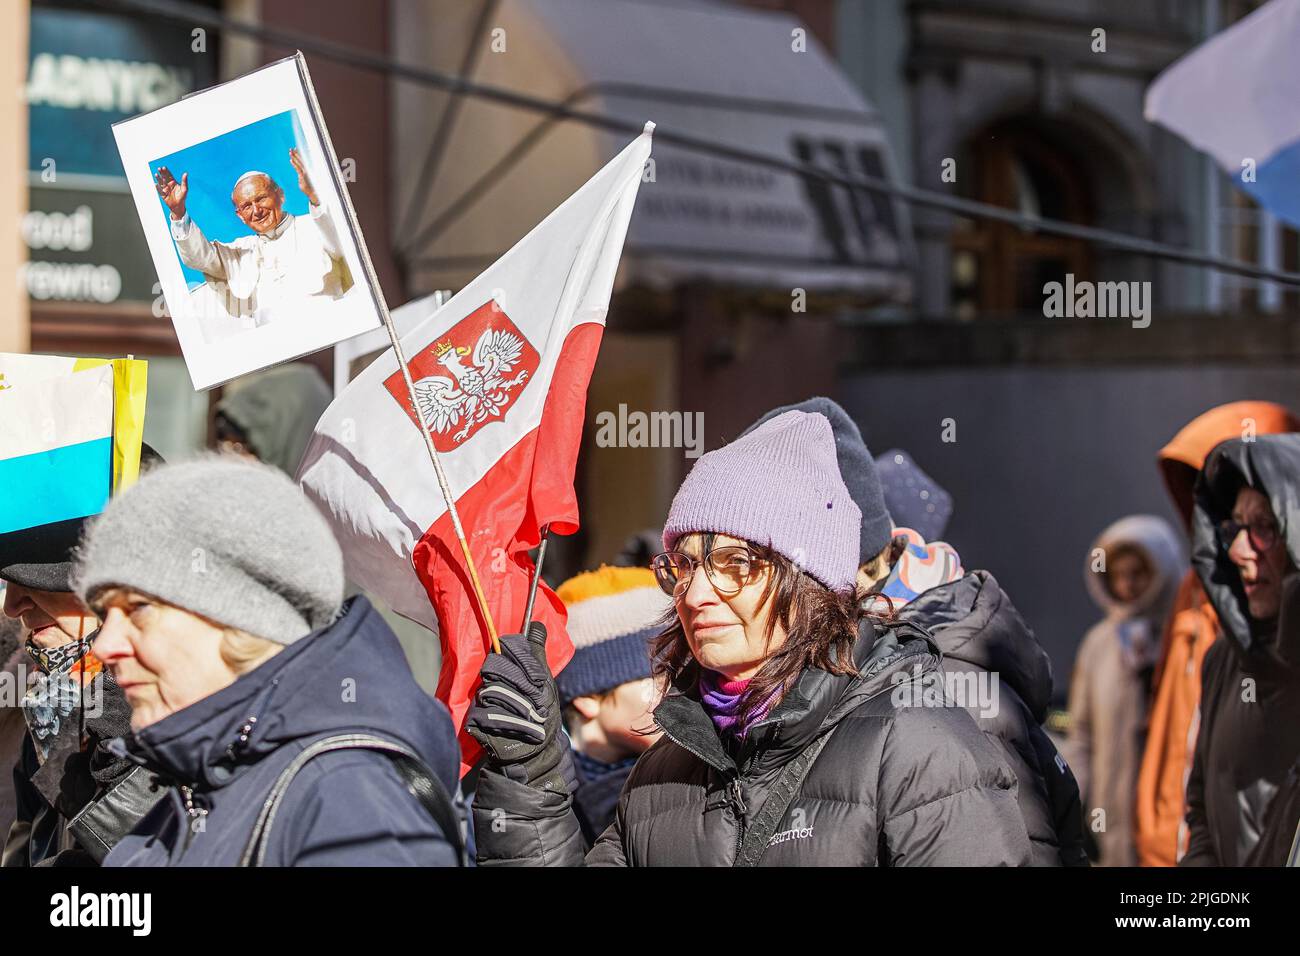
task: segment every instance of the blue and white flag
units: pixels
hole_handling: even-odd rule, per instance
[[[1269,211],[1295,226],[1300,226],[1300,0],[1273,0],[1185,55],[1157,77],[1146,93],[1145,119],[1164,126],[1213,157],[1236,183]]]
[[[110,364],[67,375],[0,389],[0,533],[98,514],[108,500],[111,485],[114,399],[114,370]]]

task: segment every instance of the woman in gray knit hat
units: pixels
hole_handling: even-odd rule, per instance
[[[460,859],[460,835],[449,793],[456,792],[459,754],[447,709],[418,689],[391,629],[362,596],[342,606],[344,579],[341,553],[325,522],[290,479],[276,469],[224,455],[155,469],[107,507],[85,534],[74,571],[75,589],[103,621],[95,651],[124,690],[131,707],[131,733],[121,745],[122,752],[148,769],[169,793],[109,855],[105,865],[453,865]]]
[[[863,616],[856,597],[862,516],[840,474],[831,427],[825,416],[791,409],[698,460],[673,500],[654,570],[674,604],[675,618],[653,644],[652,661],[671,688],[653,715],[665,735],[638,760],[623,789],[614,822],[586,855],[570,801],[572,768],[558,731],[560,703],[545,664],[545,629],[502,639],[503,654],[489,656],[468,727],[489,754],[475,797],[479,862],[490,864],[728,866],[1025,865],[1030,843],[1016,804],[1016,778],[964,709],[948,704],[940,684],[939,653],[921,628]]]

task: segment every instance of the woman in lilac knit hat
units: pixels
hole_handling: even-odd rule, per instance
[[[944,693],[938,652],[924,630],[912,625],[864,616],[855,594],[861,516],[838,471],[832,428],[823,415],[790,410],[699,459],[674,498],[653,568],[675,611],[652,645],[653,666],[670,688],[653,715],[664,736],[637,761],[624,787],[614,821],[587,854],[570,803],[572,771],[558,727],[558,697],[545,666],[545,630],[503,639],[503,655],[490,655],[468,727],[489,753],[474,802],[480,864],[744,866],[1022,865],[1029,861],[1029,841],[1017,806],[1015,777],[964,708],[952,706]]]

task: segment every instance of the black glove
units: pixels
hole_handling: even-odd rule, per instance
[[[561,729],[562,715],[558,692],[546,659],[546,625],[536,621],[529,624],[528,635],[508,635],[500,638],[501,653],[490,653],[481,669],[482,683],[467,716],[467,731],[486,749],[490,765],[510,778],[548,792],[567,793],[574,778],[568,742]]]

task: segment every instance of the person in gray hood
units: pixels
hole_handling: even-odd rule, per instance
[[[1097,538],[1087,554],[1084,573],[1088,592],[1106,615],[1085,634],[1076,655],[1069,695],[1070,729],[1065,751],[1085,797],[1086,820],[1096,836],[1099,864],[1109,866],[1136,866],[1135,807],[1138,777],[1144,746],[1153,670],[1159,652],[1161,631],[1186,564],[1178,538],[1169,523],[1153,515],[1130,515],[1111,524]]]
[[[1187,790],[1188,850],[1178,863],[1184,866],[1282,866],[1289,859],[1300,819],[1300,573],[1300,434],[1280,434],[1229,440],[1217,446],[1207,458],[1195,488],[1192,563],[1219,618],[1223,638],[1212,645],[1203,662],[1199,733]]]
[[[229,384],[216,408],[214,426],[217,450],[265,462],[294,477],[318,420],[332,401],[332,394],[318,370],[308,363],[294,362],[257,372]],[[440,658],[438,643],[426,628],[393,612],[373,595],[368,595],[402,646],[413,674],[424,689],[433,694],[436,687]],[[348,597],[360,590],[350,582],[345,586]]]
[[[292,477],[295,473],[314,428],[333,397],[316,367],[303,363],[289,363],[253,374],[228,385],[215,410],[215,428],[219,450],[252,457],[277,467]]]

